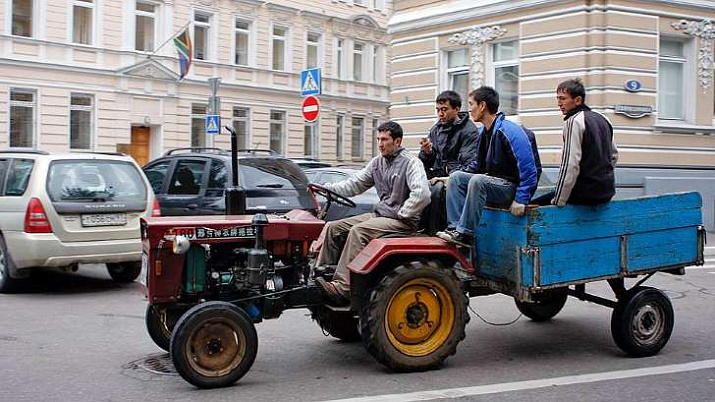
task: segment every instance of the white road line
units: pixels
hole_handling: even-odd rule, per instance
[[[692,270],[714,269],[715,269],[715,264],[709,265],[711,264],[705,264],[707,265],[697,266],[690,266],[685,268],[686,272]]]
[[[453,398],[527,390],[555,386],[559,386],[606,381],[685,372],[715,368],[715,359],[687,363],[627,370],[586,374],[545,379],[493,384],[479,386],[455,388],[399,394],[390,394],[335,400],[326,402],[386,402],[421,401],[438,399]]]

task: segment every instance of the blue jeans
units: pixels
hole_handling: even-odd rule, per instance
[[[516,188],[515,184],[503,179],[482,174],[472,174],[459,171],[451,174],[448,181],[446,202],[447,210],[448,228],[454,228],[460,233],[475,236],[482,210],[487,202],[498,204],[509,205],[513,200]]]

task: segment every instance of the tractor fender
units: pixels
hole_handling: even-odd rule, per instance
[[[465,256],[461,253],[451,244],[445,241],[435,237],[401,237],[399,238],[380,238],[372,240],[348,265],[348,269],[353,273],[359,275],[365,275],[369,274],[379,266],[381,262],[391,257],[402,255],[414,257],[443,256],[447,256],[459,262],[465,271],[470,273],[474,272],[474,267],[470,264]]]

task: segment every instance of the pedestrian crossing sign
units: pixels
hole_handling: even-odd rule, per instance
[[[317,95],[321,94],[321,68],[314,68],[301,71],[301,95],[304,96],[313,95]]]
[[[206,135],[216,135],[220,133],[220,115],[207,115],[205,123],[205,131]]]

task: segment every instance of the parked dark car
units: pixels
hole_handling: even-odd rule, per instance
[[[155,193],[160,206],[162,216],[193,215],[209,215],[224,214],[225,208],[224,192],[231,184],[231,158],[229,152],[216,148],[180,148],[168,152],[163,156],[147,164],[143,169]],[[239,186],[245,190],[247,213],[282,213],[295,209],[316,211],[315,199],[307,190],[308,181],[302,170],[292,161],[269,151],[252,151],[239,153]]]
[[[309,158],[290,158],[295,163],[302,169],[306,169],[321,168],[329,167],[332,165],[329,163],[320,161],[315,159]]]
[[[368,212],[373,212],[374,206],[380,200],[374,187],[364,193],[350,198],[356,204],[356,208],[350,208],[333,203],[325,219],[331,221]],[[345,180],[361,170],[357,167],[331,167],[327,168],[306,169],[305,173],[311,183],[321,184],[339,182]],[[321,206],[325,203],[325,199],[317,196]]]

